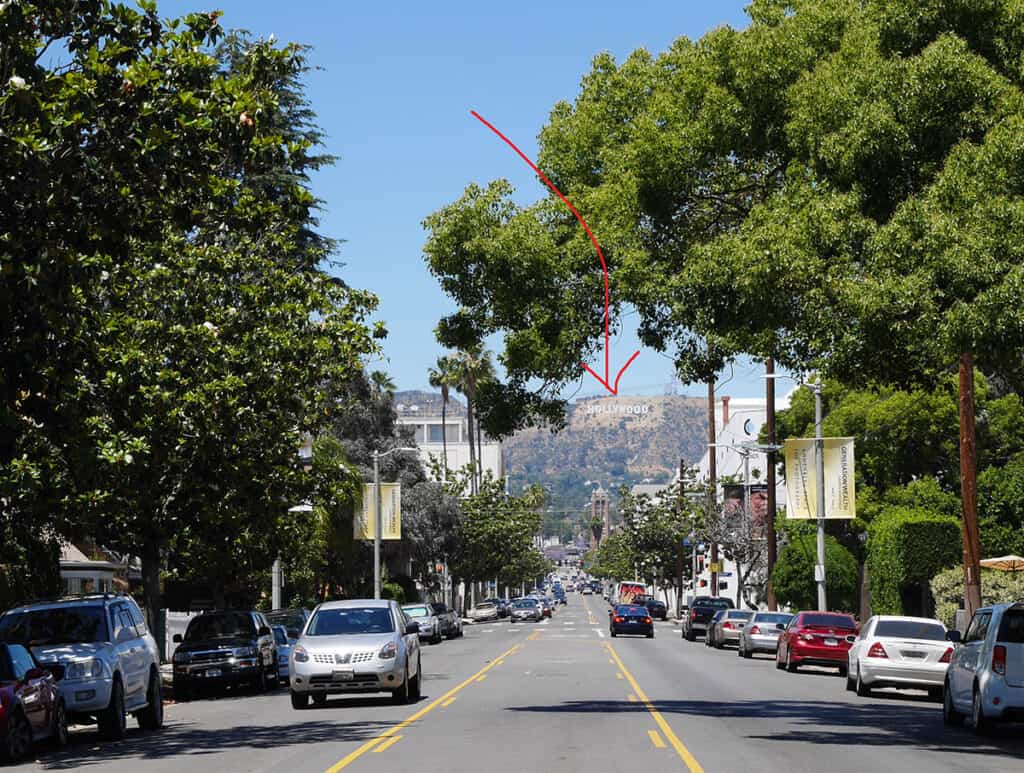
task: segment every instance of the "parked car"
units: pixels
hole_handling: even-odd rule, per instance
[[[741,630],[737,646],[738,656],[746,658],[751,658],[755,652],[769,652],[773,654],[777,651],[779,637],[794,615],[788,613],[772,612],[756,612]]]
[[[316,704],[323,704],[330,694],[390,692],[394,703],[405,703],[420,699],[422,675],[418,623],[408,618],[394,600],[347,600],[322,603],[317,606],[300,639],[292,648],[290,667],[290,695],[293,709],[306,709],[311,699]]]
[[[409,619],[415,621],[419,627],[418,633],[421,641],[427,640],[433,644],[441,643],[443,636],[440,621],[429,604],[425,603],[403,605],[403,611]]]
[[[543,616],[542,608],[538,605],[534,599],[524,598],[512,600],[510,623],[515,623],[525,621],[540,622]]]
[[[733,603],[729,598],[706,596],[698,596],[692,600],[688,612],[684,617],[681,637],[691,642],[695,641],[698,634],[706,635],[708,626],[715,613],[720,610],[735,608]]]
[[[65,705],[53,674],[39,666],[28,649],[17,643],[0,643],[0,761],[19,762],[30,754],[35,743],[45,739],[52,739],[57,746],[66,745],[68,738],[68,725]]]
[[[943,685],[953,649],[946,639],[946,627],[936,619],[882,615],[871,617],[864,625],[848,652],[847,688],[863,697],[868,696],[873,688],[888,687],[926,689],[932,699],[942,699]]]
[[[712,647],[714,644],[714,638],[716,631],[716,626],[719,621],[724,615],[727,610],[721,609],[716,611],[708,622],[705,634],[705,640],[704,642],[706,647]]]
[[[290,609],[279,609],[264,613],[269,625],[282,625],[286,630],[289,641],[292,645],[299,637],[306,622],[310,616],[309,610],[302,608],[294,608]]]
[[[264,692],[271,686],[278,686],[278,660],[277,645],[268,621],[261,612],[248,610],[217,610],[203,613],[191,619],[184,635],[176,634],[172,640],[179,645],[173,655],[173,684],[176,702],[188,701],[196,691],[208,688],[221,689],[249,684],[256,692]]]
[[[667,605],[663,602],[654,598],[650,598],[644,603],[651,617],[656,619],[667,620],[668,612]]]
[[[494,603],[485,601],[479,603],[468,611],[468,617],[472,622],[477,623],[492,621],[500,619],[497,607]]]
[[[484,599],[484,601],[490,602],[494,604],[497,610],[498,618],[502,619],[509,616],[508,601],[500,598],[495,597],[493,598]]]
[[[645,607],[638,605],[627,605],[623,604],[615,607],[609,619],[610,634],[613,638],[621,634],[632,635],[643,635],[649,638],[654,638],[654,630],[653,621]]]
[[[956,646],[951,656],[945,681],[943,715],[947,725],[961,724],[964,716],[970,714],[976,734],[986,734],[997,721],[1024,721],[1024,601],[983,607],[975,613],[962,640],[958,631],[950,631],[948,637]]]
[[[722,649],[726,644],[738,643],[740,633],[753,615],[752,611],[731,609],[733,610],[722,610],[722,614],[718,616],[708,637],[715,648]]]
[[[461,616],[453,609],[442,602],[436,602],[431,604],[435,614],[439,621],[442,635],[449,639],[463,636],[463,629]]]
[[[156,643],[147,628],[142,612],[132,598],[123,594],[105,593],[62,598],[15,607],[0,616],[0,641],[21,644],[29,648],[37,663],[53,674],[57,682],[70,724],[96,722],[102,737],[119,740],[125,736],[127,714],[133,714],[143,729],[156,730],[163,726],[163,709],[159,668],[160,659]]]
[[[289,677],[289,666],[290,652],[292,644],[288,636],[287,629],[282,625],[274,624],[270,626],[274,636],[277,649],[278,667],[278,680],[286,682]]]
[[[776,667],[794,673],[802,665],[812,665],[837,667],[841,676],[848,676],[848,652],[857,632],[857,626],[852,616],[840,613],[822,612],[801,612],[796,614],[780,637],[776,657]]]
[[[537,600],[541,610],[542,616],[546,618],[551,618],[553,613],[553,606],[547,598],[541,598]]]

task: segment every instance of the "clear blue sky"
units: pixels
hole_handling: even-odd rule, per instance
[[[389,372],[400,389],[427,388],[427,369],[442,352],[432,335],[436,322],[453,307],[426,268],[421,251],[425,235],[420,223],[426,215],[458,197],[467,183],[507,177],[525,203],[546,193],[521,160],[468,114],[476,109],[535,159],[537,134],[557,100],[573,100],[594,55],[608,50],[620,61],[638,47],[660,53],[678,36],[696,38],[719,25],[745,26],[744,0],[722,0],[700,3],[689,0],[580,1],[497,3],[465,2],[367,2],[315,0],[161,0],[160,14],[173,17],[192,11],[224,10],[223,26],[312,45],[311,62],[323,70],[310,73],[307,90],[338,163],[314,178],[314,193],[325,201],[321,230],[342,241],[343,277],[353,286],[371,290],[380,297],[380,315],[390,331],[381,368]],[[670,360],[646,348],[621,381],[621,394],[659,394],[673,377]],[[725,391],[739,397],[764,393],[759,367],[740,364]],[[623,363],[638,345],[629,329],[613,344],[612,363]],[[578,394],[598,394],[602,389],[588,376]],[[684,392],[705,394],[699,385]]]

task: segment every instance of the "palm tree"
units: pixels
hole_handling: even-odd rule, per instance
[[[478,388],[483,383],[494,378],[495,372],[491,352],[484,349],[480,343],[459,352],[455,355],[457,387],[467,399],[467,422],[470,450],[470,461],[473,472],[471,476],[471,494],[477,493],[482,476],[479,461],[481,449],[477,447],[482,437],[478,425],[474,439],[475,403]]]
[[[442,399],[442,433],[443,455],[443,479],[447,481],[448,469],[447,446],[446,410],[450,395],[449,388],[456,384],[456,364],[448,355],[437,358],[436,368],[430,368],[428,372],[430,386],[434,388],[440,388]]]
[[[370,375],[371,382],[379,394],[392,396],[396,389],[395,383],[387,373],[378,370],[372,372]]]

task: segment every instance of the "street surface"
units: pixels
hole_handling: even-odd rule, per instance
[[[732,650],[718,651],[683,641],[674,623],[658,623],[656,639],[608,637],[606,604],[599,598],[572,594],[553,619],[540,624],[493,623],[466,627],[465,638],[423,648],[424,696],[416,705],[393,706],[387,695],[331,698],[325,706],[295,712],[284,689],[261,696],[243,694],[166,707],[167,728],[157,734],[142,733],[133,721],[128,739],[120,743],[99,742],[92,728],[77,728],[66,751],[40,748],[37,761],[18,768],[26,771],[82,770],[94,773],[138,771],[325,773],[346,770],[370,773],[474,771],[585,772],[676,770],[859,773],[879,771],[1024,771],[1024,744],[1019,725],[999,727],[991,738],[977,739],[969,729],[944,729],[939,705],[913,693],[886,692],[865,700],[847,692],[835,671],[808,669],[795,675],[776,670],[767,654],[743,661]]]

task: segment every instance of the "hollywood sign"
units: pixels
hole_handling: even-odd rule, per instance
[[[587,403],[584,411],[586,415],[607,414],[632,415],[645,415],[649,413],[651,409],[651,404],[618,404],[596,403]]]

